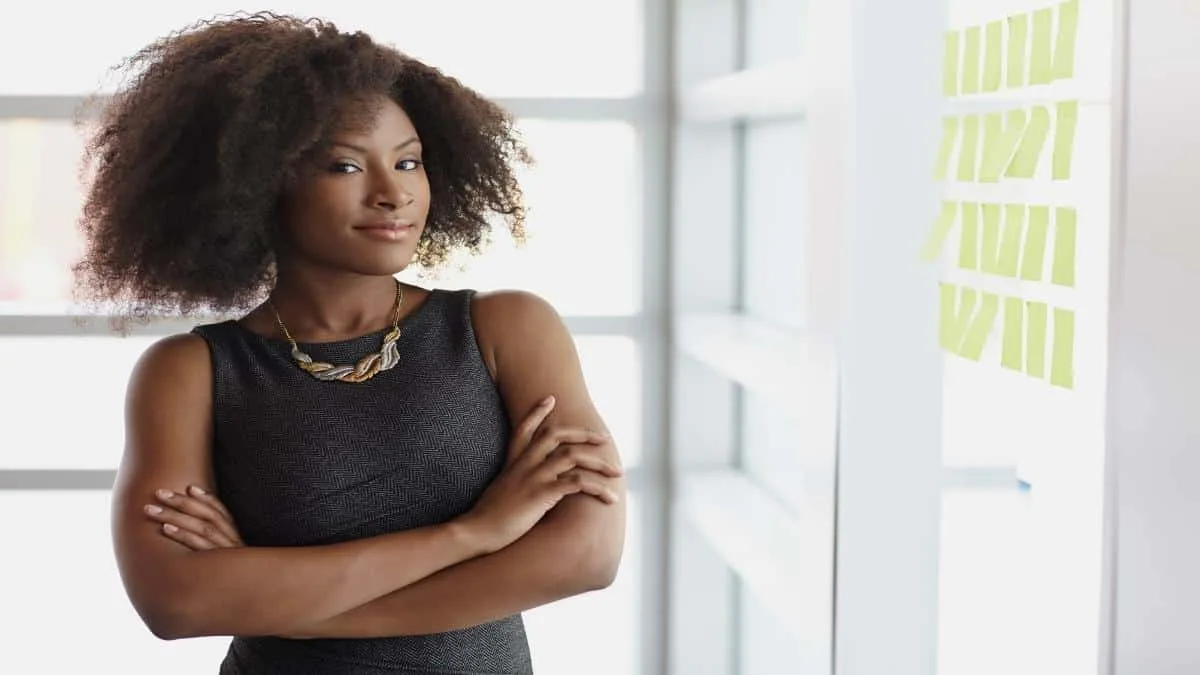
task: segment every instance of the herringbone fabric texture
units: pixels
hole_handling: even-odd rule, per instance
[[[467,511],[501,468],[510,428],[501,400],[477,346],[470,316],[471,291],[435,291],[404,322],[399,365],[361,384],[318,381],[297,367],[284,340],[261,337],[232,321],[196,327],[195,331],[209,343],[214,369],[214,468],[220,497],[231,510],[245,542],[253,547],[327,544],[444,522]],[[442,634],[381,639],[291,640],[276,638],[234,638],[220,672],[229,675],[521,674],[532,672],[527,640],[520,614],[493,623]],[[385,331],[335,343],[300,344],[316,360],[348,364],[377,349]]]

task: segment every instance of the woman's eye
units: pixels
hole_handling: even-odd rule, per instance
[[[397,164],[397,169],[404,171],[412,171],[421,166],[422,162],[418,160],[410,159],[402,160]]]
[[[356,165],[346,162],[338,162],[331,165],[330,171],[336,173],[352,173],[359,170]]]

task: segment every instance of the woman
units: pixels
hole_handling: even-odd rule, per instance
[[[524,211],[512,164],[527,159],[507,114],[456,81],[365,36],[341,33],[329,23],[256,15],[202,24],[151,45],[128,62],[137,75],[108,104],[90,148],[95,173],[84,212],[88,249],[77,271],[92,299],[123,303],[130,318],[197,311],[245,314],[161,340],[143,354],[128,383],[125,451],[114,490],[114,548],[129,598],[150,629],[163,640],[206,635],[235,635],[220,671],[228,674],[531,673],[521,611],[611,584],[620,560],[624,535],[624,492],[619,457],[588,395],[570,335],[552,308],[530,293],[429,290],[397,282],[394,276],[411,263],[434,268],[460,250],[478,251],[494,215],[520,236]]]

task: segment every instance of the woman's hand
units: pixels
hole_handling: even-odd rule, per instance
[[[165,489],[158,490],[155,495],[158,503],[145,505],[144,511],[150,519],[161,524],[160,531],[163,535],[193,550],[206,550],[244,546],[231,514],[228,510],[215,496],[196,486],[190,486],[184,494]]]
[[[622,470],[604,459],[599,447],[610,441],[608,436],[591,430],[569,427],[543,428],[542,424],[553,408],[555,399],[549,397],[536,407],[516,429],[510,443],[505,467],[488,487],[472,509],[456,521],[489,553],[505,547],[525,534],[552,508],[567,495],[578,493],[588,494],[610,504],[618,501],[618,496],[607,483],[608,479],[622,475]]]

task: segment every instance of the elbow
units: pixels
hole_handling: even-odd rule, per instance
[[[578,592],[590,592],[606,589],[613,584],[619,571],[623,548],[619,545],[597,545],[588,547],[583,551],[573,567],[576,571],[575,580],[578,585]]]
[[[144,624],[157,639],[171,641],[205,636],[215,634],[204,618],[205,612],[202,604],[192,600],[191,594],[160,592],[152,602],[135,603],[135,607]]]
[[[187,614],[175,608],[166,607],[139,612],[144,623],[153,635],[160,640],[169,641],[198,637],[202,634],[197,630],[195,622],[189,618]]]

